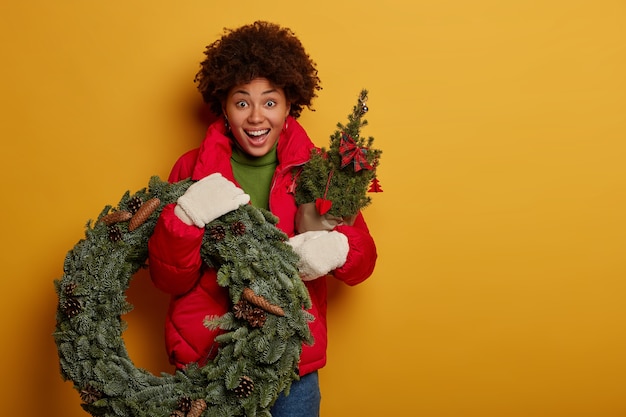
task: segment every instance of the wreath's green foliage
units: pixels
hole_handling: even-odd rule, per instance
[[[368,91],[364,89],[360,93],[358,101],[348,119],[347,125],[337,124],[338,129],[330,136],[330,147],[312,151],[310,161],[305,164],[297,179],[296,200],[298,204],[312,203],[319,198],[323,198],[332,202],[332,206],[327,213],[339,217],[350,217],[371,203],[371,198],[366,194],[370,183],[375,178],[380,156],[383,151],[372,148],[374,138],[370,136],[366,139],[360,135],[361,129],[369,124],[363,117],[367,111],[366,104]],[[342,167],[342,156],[340,150],[341,138],[344,133],[350,136],[358,147],[363,151],[363,156],[372,169],[362,169],[356,172],[352,163]]]
[[[313,343],[307,322],[313,318],[302,308],[310,308],[310,299],[296,269],[297,256],[286,242],[287,236],[275,227],[277,220],[271,213],[246,205],[210,223],[207,228],[221,227],[225,234],[217,239],[207,232],[200,253],[207,264],[217,268],[220,285],[227,286],[233,303],[239,301],[244,287],[249,287],[272,303],[283,308],[286,316],[280,317],[268,313],[265,325],[259,328],[250,327],[231,312],[221,317],[207,318],[205,325],[223,330],[225,334],[219,335],[220,348],[214,361],[201,368],[192,364],[184,371],[156,376],[145,370],[135,367],[126,350],[122,336],[125,324],[120,317],[133,309],[124,296],[133,274],[146,265],[147,244],[163,206],[173,202],[189,187],[190,181],[168,184],[153,176],[148,187],[133,194],[126,192],[115,209],[126,210],[131,197],[140,197],[144,202],[156,196],[161,200],[160,207],[137,229],[129,232],[127,223],[117,223],[122,235],[122,241],[110,241],[107,225],[102,222],[89,223],[85,235],[66,256],[63,277],[54,284],[58,295],[57,324],[54,336],[58,349],[62,377],[72,382],[81,395],[93,389],[98,395],[81,405],[94,416],[147,417],[168,417],[176,407],[180,398],[204,399],[208,406],[204,416],[269,416],[269,408],[282,390],[288,391],[293,380],[298,378],[297,368],[303,342]],[[248,397],[239,398],[234,391],[243,375],[254,380],[254,389]],[[100,214],[99,219],[114,209],[108,205]],[[74,306],[79,306],[71,315],[68,306]]]

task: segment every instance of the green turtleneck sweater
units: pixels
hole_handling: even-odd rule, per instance
[[[247,154],[234,145],[231,161],[234,177],[244,191],[250,195],[252,205],[259,208],[269,209],[269,193],[274,172],[278,163],[276,145],[266,155],[259,157],[254,157]]]

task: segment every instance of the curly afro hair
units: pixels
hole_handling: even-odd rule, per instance
[[[277,87],[282,88],[287,99],[291,103],[290,115],[297,118],[305,106],[311,109],[311,102],[316,95],[316,91],[321,90],[320,81],[317,75],[316,65],[305,51],[303,45],[291,30],[269,22],[258,21],[236,29],[225,29],[222,37],[208,46],[205,51],[206,59],[201,62],[201,70],[196,74],[195,81],[204,100],[215,114],[222,114],[222,104],[226,99],[229,91],[234,86],[247,83],[256,78],[266,78]]]

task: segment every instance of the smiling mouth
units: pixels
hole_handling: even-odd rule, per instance
[[[249,138],[250,138],[254,141],[261,141],[270,131],[270,129],[262,129],[264,130],[245,131]]]

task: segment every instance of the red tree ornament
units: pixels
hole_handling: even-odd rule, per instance
[[[376,193],[383,192],[383,191],[380,185],[379,180],[375,177],[372,181],[368,190],[368,192],[372,192]]]
[[[332,205],[332,201],[328,200],[324,198],[317,198],[315,201],[315,205],[318,213],[323,216],[325,214],[331,209]]]
[[[344,132],[342,132],[339,150],[341,157],[341,169],[353,162],[354,170],[356,173],[362,169],[372,170],[373,166],[369,164],[366,158],[367,148],[358,146],[356,142],[351,136]]]

